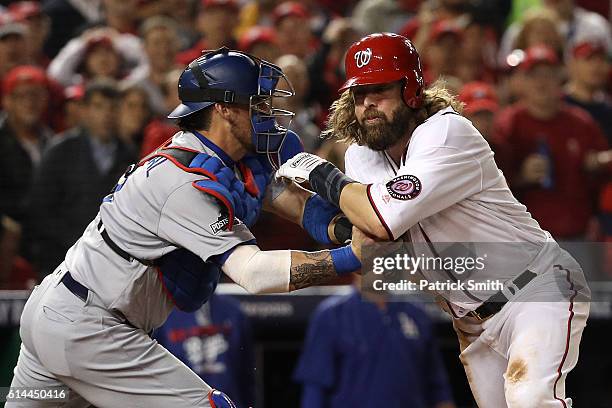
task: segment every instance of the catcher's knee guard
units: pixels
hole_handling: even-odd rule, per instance
[[[212,408],[236,408],[236,406],[227,395],[220,391],[214,389],[209,392],[208,397],[211,407]]]

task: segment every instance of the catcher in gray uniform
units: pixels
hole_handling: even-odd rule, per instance
[[[247,54],[222,48],[194,60],[184,71],[179,81],[179,95],[182,102],[168,117],[177,119],[182,130],[150,156],[130,167],[102,203],[99,213],[67,254],[64,261],[31,293],[21,319],[21,350],[11,386],[13,390],[49,387],[70,387],[69,399],[53,406],[140,407],[234,407],[229,397],[213,389],[148,335],[163,323],[174,306],[186,311],[198,309],[214,291],[222,271],[251,293],[285,292],[329,281],[339,275],[360,269],[358,242],[326,252],[260,251],[250,230],[262,206],[302,225],[319,242],[344,242],[351,230],[337,208],[316,195],[291,184],[269,180],[274,167],[290,158],[302,148],[297,136],[278,125],[276,118],[293,114],[272,107],[272,99],[293,94],[276,88],[280,80],[287,80],[278,67]],[[47,402],[13,398],[6,407],[50,406]]]

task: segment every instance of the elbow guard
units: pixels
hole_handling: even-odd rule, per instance
[[[320,195],[313,195],[306,201],[303,214],[302,221],[303,227],[313,239],[322,244],[333,244],[328,233],[328,227],[333,218],[341,211],[334,205],[324,200]]]

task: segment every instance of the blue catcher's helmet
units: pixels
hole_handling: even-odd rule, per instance
[[[223,47],[216,50],[207,52],[190,63],[179,78],[178,93],[181,103],[167,117],[171,119],[182,118],[217,103],[239,104],[249,106],[252,126],[253,144],[257,153],[276,153],[282,145],[287,129],[277,123],[277,118],[293,118],[294,112],[272,107],[273,98],[293,96],[293,88],[279,67],[248,54]],[[288,84],[288,90],[277,88],[281,79]]]

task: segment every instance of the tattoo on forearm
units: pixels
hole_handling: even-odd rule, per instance
[[[332,260],[331,255],[329,251],[311,252],[299,252],[293,251],[291,258],[290,283],[289,287],[291,291],[311,286],[329,282],[337,276]]]

